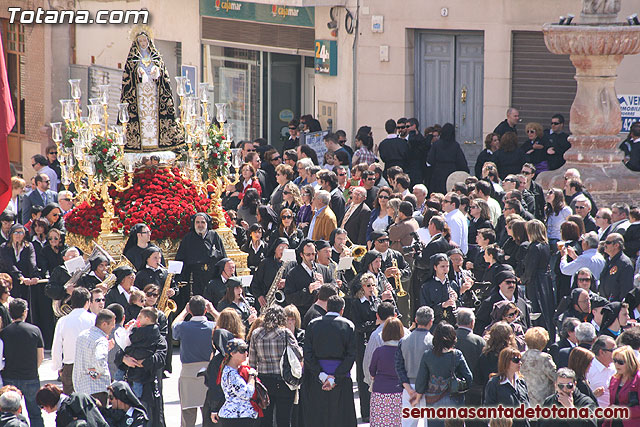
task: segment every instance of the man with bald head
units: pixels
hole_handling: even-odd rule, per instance
[[[512,132],[517,134],[516,126],[520,119],[519,112],[516,108],[510,107],[506,113],[506,119],[497,125],[493,132],[497,134],[501,137],[508,132]]]

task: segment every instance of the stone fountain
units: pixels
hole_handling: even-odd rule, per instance
[[[537,180],[544,188],[555,187],[564,188],[563,173],[569,168],[577,168],[581,173],[583,182],[599,204],[609,205],[613,201],[637,202],[640,198],[640,173],[629,171],[622,162],[623,154],[618,148],[621,141],[619,136],[622,126],[620,109],[615,90],[616,70],[625,55],[632,55],[640,52],[640,27],[617,22],[617,16],[621,6],[621,0],[583,0],[581,23],[568,25],[544,24],[543,29],[546,46],[554,54],[570,55],[570,59],[576,68],[577,93],[570,111],[570,128],[572,135],[568,138],[573,147],[565,153],[564,157],[567,162],[561,169],[542,173]]]

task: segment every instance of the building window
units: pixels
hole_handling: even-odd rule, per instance
[[[25,76],[26,68],[25,63],[26,59],[25,52],[25,29],[23,24],[11,24],[6,20],[2,20],[2,40],[4,49],[6,66],[14,113],[16,118],[16,123],[11,132],[15,134],[25,135],[25,101],[24,97],[25,89]]]

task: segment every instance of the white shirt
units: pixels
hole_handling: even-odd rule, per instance
[[[56,371],[62,369],[63,364],[73,364],[75,358],[76,342],[77,338],[81,332],[89,328],[95,324],[96,315],[87,311],[83,308],[77,308],[72,310],[69,314],[59,319],[56,325],[54,335],[52,346],[52,357],[53,367]]]
[[[118,291],[125,296],[125,297],[128,303],[129,302],[130,296],[131,294],[128,292],[119,284],[117,287]]]
[[[611,378],[617,371],[611,366],[605,366],[596,358],[594,358],[590,368],[586,376],[592,391],[600,387],[604,387],[605,390],[603,395],[596,399],[600,407],[608,407],[610,403],[609,383]]]
[[[494,228],[497,224],[498,218],[501,216],[502,212],[500,205],[496,200],[491,197],[488,197],[487,202],[490,212],[490,220]]]
[[[451,231],[451,240],[458,245],[464,254],[466,254],[468,250],[468,223],[466,218],[462,212],[458,209],[455,209],[445,215],[445,219]]]

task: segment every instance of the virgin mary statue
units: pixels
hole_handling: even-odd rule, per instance
[[[175,148],[183,142],[178,126],[175,120],[175,109],[167,70],[160,54],[155,47],[147,29],[142,29],[133,31],[133,41],[126,62],[122,78],[121,103],[128,103],[129,121],[127,126],[126,145],[127,151],[155,151]]]

